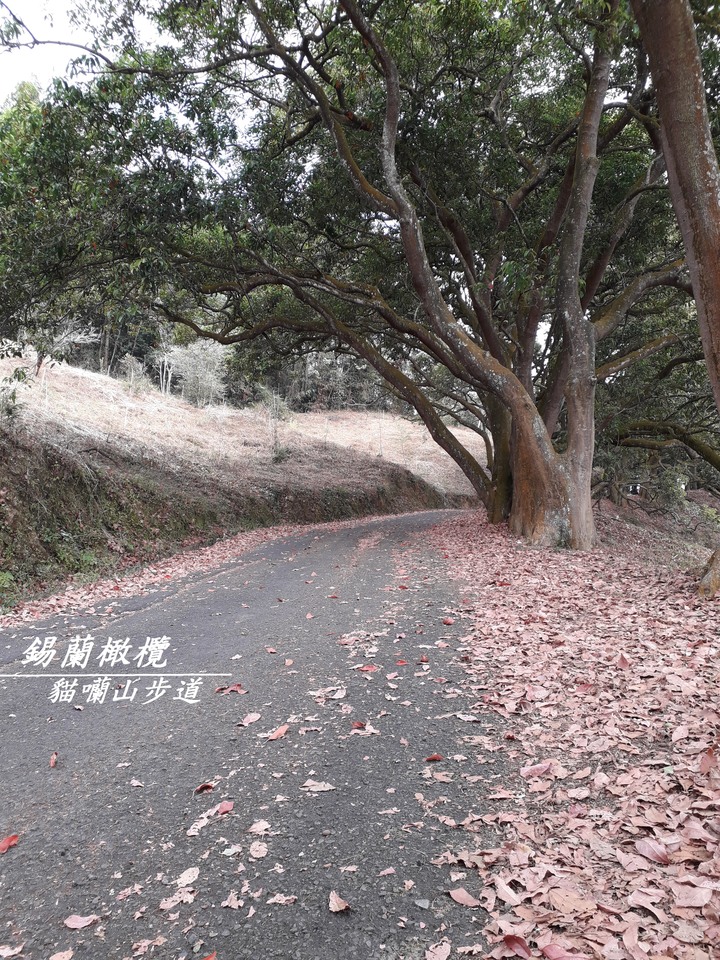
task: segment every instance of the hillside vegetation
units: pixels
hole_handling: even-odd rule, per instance
[[[290,415],[276,408],[235,409],[227,407],[198,408],[152,389],[61,364],[44,366],[38,377],[19,389],[17,412],[0,429],[0,603],[4,606],[70,576],[86,579],[241,530],[281,522],[313,522],[371,514],[472,503],[472,488],[460,471],[419,425],[387,413],[335,411]],[[482,453],[481,439],[463,430],[466,441]],[[0,375],[11,371],[7,361]]]

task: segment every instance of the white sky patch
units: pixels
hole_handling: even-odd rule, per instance
[[[34,49],[0,50],[0,106],[4,103],[22,81],[34,82],[43,90],[49,86],[53,78],[68,75],[68,63],[83,52],[69,47],[43,45]],[[73,6],[71,0],[7,0],[8,7],[25,22],[37,39],[87,44],[90,38],[69,22],[68,12]],[[7,11],[0,5],[0,20],[7,19]]]

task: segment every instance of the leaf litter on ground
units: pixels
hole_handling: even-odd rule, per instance
[[[490,916],[483,933],[491,945],[484,957],[615,960],[706,960],[720,955],[720,773],[715,755],[720,738],[720,602],[698,600],[691,577],[647,561],[648,541],[631,528],[612,527],[613,543],[585,554],[525,547],[502,528],[490,526],[478,511],[434,527],[432,539],[461,588],[460,616],[467,632],[457,653],[467,675],[461,692],[471,703],[460,720],[500,716],[503,736],[467,735],[464,741],[494,755],[503,754],[512,771],[489,797],[488,814],[467,818],[455,848],[433,862],[471,868],[477,877],[471,887]],[[503,843],[495,849],[478,849],[472,835],[479,822],[503,831]]]

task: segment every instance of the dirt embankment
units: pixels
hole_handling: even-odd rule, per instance
[[[281,419],[270,415],[267,410],[199,409],[179,400],[68,366],[50,367],[20,395],[20,407],[12,422],[0,428],[0,605],[5,606],[69,577],[88,578],[158,557],[241,530],[283,522],[302,523],[471,503],[471,489],[457,467],[425,435],[421,427],[385,413],[320,413]]]

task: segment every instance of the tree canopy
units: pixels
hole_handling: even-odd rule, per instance
[[[709,394],[681,236],[668,193],[654,87],[638,30],[626,2],[511,0],[276,2],[225,0],[126,2],[97,1],[83,7],[96,32],[96,48],[81,61],[90,78],[57,82],[53,96],[41,103],[19,97],[0,117],[4,160],[0,177],[0,308],[6,334],[71,314],[93,320],[150,312],[221,343],[350,350],[372,367],[423,420],[433,436],[463,468],[495,521],[509,515],[513,530],[535,541],[590,547],[594,538],[591,495],[597,385],[601,383],[599,437],[605,445],[668,444],[713,465],[717,416],[701,405]],[[487,463],[478,462],[447,427],[453,418],[473,426],[486,437]],[[699,33],[709,97],[717,97],[713,24]],[[14,17],[4,30],[7,45],[35,42]],[[667,403],[677,379],[692,396]]]

